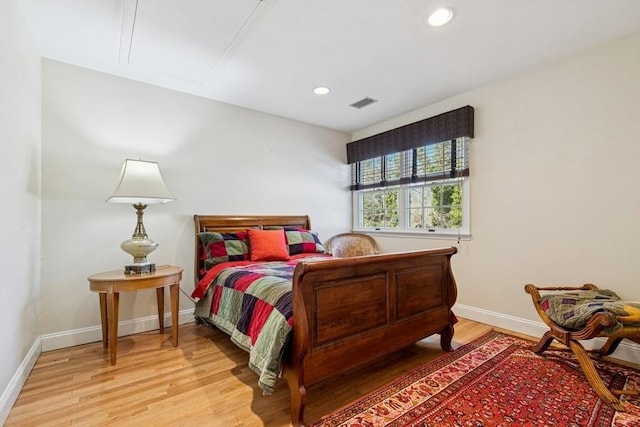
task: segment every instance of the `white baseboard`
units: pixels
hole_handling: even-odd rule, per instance
[[[0,425],[4,425],[14,404],[17,399],[22,388],[37,359],[41,352],[41,340],[38,336],[25,357],[0,397]]]
[[[455,304],[453,308],[453,312],[460,317],[493,326],[540,338],[549,328],[542,322],[537,322],[515,317],[470,306],[459,304]],[[640,345],[628,340],[623,340],[617,348],[611,358],[625,361],[637,364],[640,364]],[[592,340],[581,341],[584,347],[589,350],[601,347],[606,341],[601,338],[597,338]]]
[[[43,352],[100,341],[102,340],[102,330],[100,325],[55,333],[41,335],[42,347]],[[124,336],[153,330],[159,328],[158,315],[150,316],[119,322],[118,327],[118,336]],[[192,308],[179,311],[178,320],[179,324],[189,323],[194,321],[194,310]],[[171,327],[171,318],[170,313],[165,313],[164,328]]]

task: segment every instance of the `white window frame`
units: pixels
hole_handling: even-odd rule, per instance
[[[458,229],[416,229],[407,227],[409,211],[408,206],[408,193],[410,188],[416,186],[425,186],[441,184],[444,181],[438,181],[426,182],[415,184],[408,184],[394,185],[393,188],[399,188],[398,199],[398,209],[399,215],[397,228],[382,228],[364,227],[362,224],[363,220],[361,207],[364,193],[376,189],[352,191],[352,215],[353,231],[363,232],[383,235],[416,237],[425,238],[452,239],[458,239],[469,240],[471,236],[470,225],[470,180],[468,176],[467,177],[455,178],[451,181],[462,181],[463,192],[462,203],[462,226]]]

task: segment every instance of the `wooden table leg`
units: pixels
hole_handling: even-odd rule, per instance
[[[106,295],[108,327],[110,364],[115,366],[117,359],[117,350],[118,328],[119,293],[115,292],[107,292]]]
[[[158,312],[159,326],[159,330],[160,334],[164,334],[164,287],[159,287],[161,288],[156,288],[156,295]]]
[[[101,318],[102,339],[103,347],[104,349],[108,348],[108,320],[107,313],[106,294],[102,292],[103,293],[99,293],[100,308]]]
[[[179,297],[179,282],[174,284],[170,285],[171,312],[172,320],[172,343],[174,347],[178,347],[178,319]]]

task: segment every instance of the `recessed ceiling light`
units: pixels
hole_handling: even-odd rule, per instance
[[[454,13],[452,9],[448,8],[440,8],[435,11],[429,16],[427,21],[429,25],[434,26],[441,26],[446,24],[450,22],[453,17]]]
[[[325,86],[318,86],[313,89],[313,92],[318,95],[325,95],[329,93],[331,89]]]

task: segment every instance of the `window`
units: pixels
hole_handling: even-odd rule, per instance
[[[380,229],[383,228],[396,228],[399,224],[398,187],[386,189],[377,189],[369,191],[363,191],[359,196],[360,228]]]
[[[351,189],[353,193],[354,228],[364,230],[379,230],[402,232],[463,235],[469,233],[469,140],[474,137],[474,108],[466,106],[358,140],[347,144],[347,161],[351,166]]]
[[[460,235],[469,233],[469,193],[468,138],[457,139],[429,145],[353,163],[351,167],[352,173],[352,188],[354,192],[354,224],[356,229],[372,230],[422,232],[427,233]]]
[[[427,229],[427,231],[439,231],[469,229],[463,222],[463,213],[467,206],[463,202],[463,181],[456,181],[422,185],[408,188],[407,229]]]

